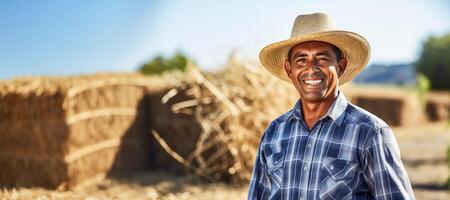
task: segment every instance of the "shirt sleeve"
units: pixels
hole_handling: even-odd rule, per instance
[[[393,199],[397,200],[402,199],[415,199],[409,179],[400,158],[400,152],[394,135],[392,131],[389,127],[387,127],[376,130],[374,134],[368,139],[364,153],[362,163],[364,178],[371,191],[372,196],[376,199],[384,199],[382,200]]]
[[[270,180],[267,174],[267,167],[264,155],[263,154],[261,146],[263,146],[263,142],[261,142],[260,146],[259,146],[255,162],[253,169],[252,176],[250,182],[248,197],[248,200],[260,200],[269,199],[271,186]]]

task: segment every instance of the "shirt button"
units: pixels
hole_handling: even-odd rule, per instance
[[[334,168],[333,164],[332,166],[331,164],[330,169],[333,170]]]
[[[308,143],[307,148],[311,148],[311,146],[313,145],[309,144]]]
[[[306,170],[307,172],[308,167],[306,166],[303,168],[305,172]]]

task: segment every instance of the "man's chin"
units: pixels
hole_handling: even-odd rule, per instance
[[[316,94],[303,94],[305,95],[300,94],[301,98],[302,99],[306,102],[314,103],[318,103],[324,101],[325,99],[324,95]]]

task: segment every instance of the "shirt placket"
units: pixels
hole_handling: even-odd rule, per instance
[[[322,127],[322,121],[320,121],[309,131],[308,140],[305,150],[305,155],[303,165],[303,171],[301,174],[303,175],[301,184],[306,186],[304,191],[303,189],[299,198],[301,200],[307,199],[309,194],[309,187],[311,172],[312,164],[314,160],[315,151],[316,147],[317,139],[320,131]]]

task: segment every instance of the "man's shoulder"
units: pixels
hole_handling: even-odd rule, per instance
[[[270,123],[266,129],[265,132],[265,138],[270,137],[268,138],[274,137],[274,134],[276,134],[276,130],[278,126],[283,125],[284,125],[291,116],[292,114],[292,109],[288,111],[279,116],[272,121]]]
[[[370,129],[376,130],[387,127],[389,126],[381,119],[375,115],[364,109],[353,104],[349,103],[348,104],[345,114],[344,123],[350,124],[361,125],[366,127]]]
[[[288,111],[279,116],[272,121],[271,125],[274,124],[282,124],[286,122],[292,115],[293,109],[292,109]]]

